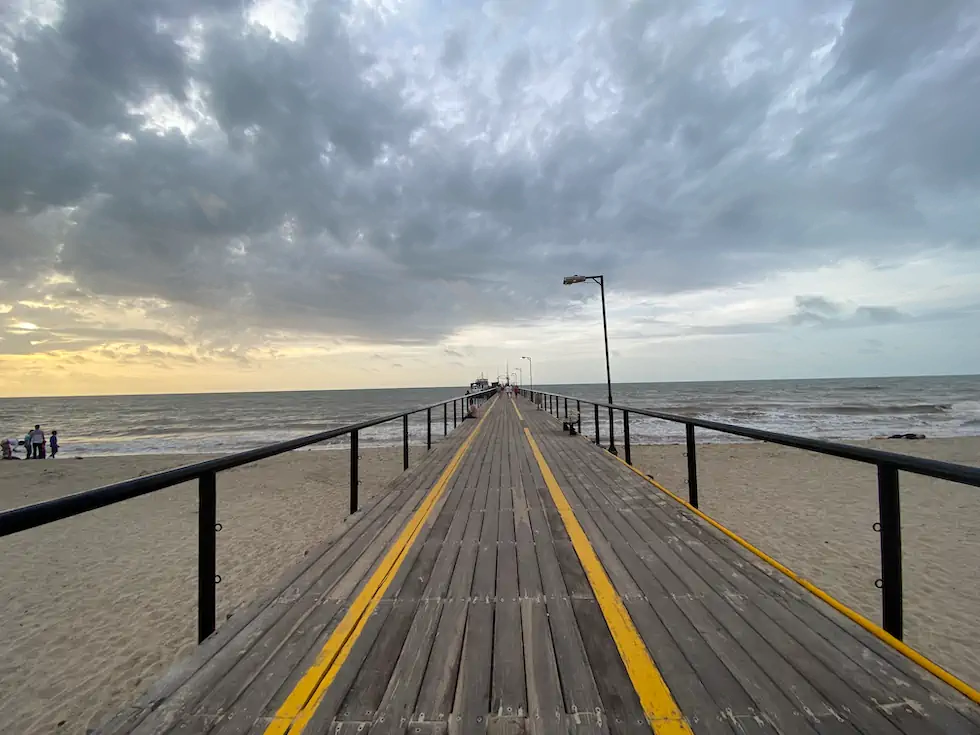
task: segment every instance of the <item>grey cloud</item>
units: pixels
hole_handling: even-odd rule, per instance
[[[460,67],[465,61],[467,52],[466,45],[466,34],[457,28],[446,33],[443,42],[442,49],[439,60],[441,64],[450,70],[454,70]]]
[[[39,274],[70,274],[77,284],[48,288],[51,295],[164,299],[200,345],[242,361],[284,329],[352,340],[413,344],[435,341],[466,325],[552,316],[593,291],[560,289],[562,271],[603,272],[613,289],[649,294],[728,285],[788,267],[807,267],[844,254],[898,257],[906,250],[930,245],[975,246],[980,153],[972,122],[980,116],[980,60],[960,43],[975,14],[967,3],[944,2],[926,19],[920,6],[856,2],[838,39],[832,3],[780,3],[766,9],[747,3],[706,21],[687,2],[608,4],[601,21],[582,15],[573,41],[542,26],[513,46],[462,32],[466,18],[450,13],[418,63],[401,52],[417,41],[410,26],[348,25],[344,2],[311,2],[305,33],[295,42],[243,27],[240,0],[157,0],[72,2],[56,27],[22,27],[11,47],[18,63],[0,66],[0,254],[15,265],[1,272],[5,293],[36,292]],[[200,124],[190,133],[145,129],[146,117],[132,111],[156,94]],[[813,51],[833,43],[832,68],[823,84],[813,77]],[[842,319],[811,301],[792,317],[800,324]],[[867,307],[847,317],[868,324],[891,323],[902,316]],[[34,218],[60,218],[62,229],[38,243]],[[540,7],[511,9],[528,23]],[[188,33],[201,53],[184,53]]]
[[[820,296],[802,296],[796,298],[796,310],[788,319],[788,323],[795,326],[844,327],[881,326],[913,321],[918,319],[894,307],[886,306],[859,306],[850,311],[844,304],[837,303]]]
[[[883,0],[855,0],[844,22],[843,33],[835,48],[837,62],[832,79],[839,84],[845,84],[870,76],[876,76],[885,81],[891,81],[903,74],[930,54],[943,50],[961,30],[961,21],[965,13],[977,7],[969,0],[907,0],[901,4]]]

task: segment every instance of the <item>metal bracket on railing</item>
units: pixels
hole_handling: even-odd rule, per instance
[[[222,579],[221,575],[216,574],[215,577],[215,584],[220,584],[222,580]]]
[[[877,522],[873,523],[872,527],[875,532],[880,533],[881,531],[881,526],[880,522]]]
[[[223,527],[223,526],[219,521],[217,524],[216,522],[214,527],[216,532],[218,532],[222,531]]]

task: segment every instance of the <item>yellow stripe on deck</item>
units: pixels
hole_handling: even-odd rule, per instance
[[[481,429],[483,422],[495,405],[495,401],[487,410],[474,429],[459,448],[422,503],[403,530],[321,650],[314,664],[302,677],[277,711],[273,719],[264,731],[265,735],[300,735],[310,721],[367,623],[369,617],[383,597],[430,514],[437,504]]]
[[[625,606],[620,598],[532,435],[530,429],[525,426],[524,431],[549,491],[587,576],[647,719],[654,732],[660,735],[690,735],[692,731],[676,703],[639,634]]]

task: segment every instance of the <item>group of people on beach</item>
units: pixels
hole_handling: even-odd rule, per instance
[[[39,424],[36,424],[33,429],[29,430],[23,440],[4,438],[0,443],[0,450],[2,450],[2,459],[7,460],[21,459],[14,454],[18,446],[23,446],[26,454],[25,459],[44,459],[48,457],[48,448],[50,448],[50,458],[55,458],[59,450],[59,442],[56,430],[52,431],[50,437],[46,437]]]

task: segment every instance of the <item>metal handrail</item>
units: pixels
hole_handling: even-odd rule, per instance
[[[313,434],[184,466],[33,504],[0,512],[0,538],[42,526],[194,480],[199,480],[199,642],[215,630],[215,586],[220,579],[215,572],[215,535],[220,527],[216,520],[216,473],[351,434],[350,514],[358,511],[358,432],[401,418],[403,426],[403,470],[409,467],[409,417],[425,411],[428,425],[426,443],[429,449],[432,443],[431,427],[432,409],[442,407],[444,435],[448,435],[448,405],[453,404],[453,426],[457,425],[457,405],[461,419],[465,416],[467,404],[482,400],[495,393],[496,388],[483,391]]]
[[[980,467],[976,467],[835,442],[804,437],[720,422],[537,390],[521,389],[521,393],[533,401],[537,395],[543,397],[542,405],[560,420],[562,403],[565,411],[565,428],[574,429],[568,420],[568,401],[575,401],[577,408],[583,403],[594,406],[595,444],[600,445],[600,407],[609,409],[610,422],[614,411],[623,412],[625,462],[632,465],[629,425],[629,414],[634,414],[685,425],[689,503],[697,509],[699,503],[698,490],[695,427],[873,465],[877,466],[878,484],[879,521],[873,526],[880,535],[881,577],[875,584],[882,590],[883,628],[897,639],[903,638],[903,603],[899,471],[906,472],[980,488]],[[578,430],[581,434],[581,408],[577,412]]]

